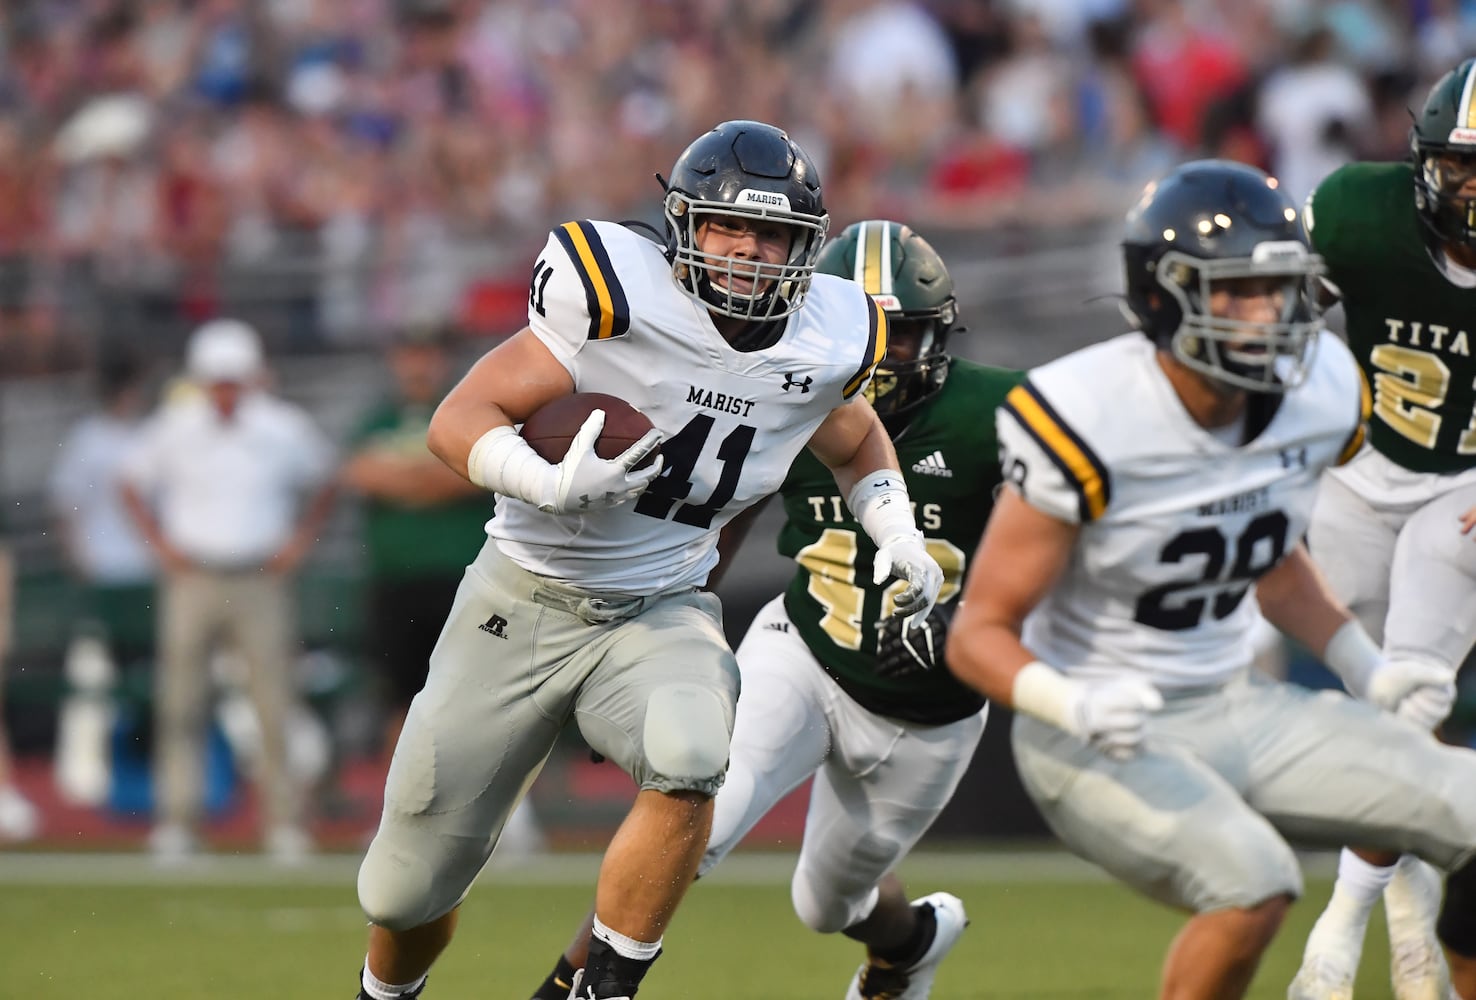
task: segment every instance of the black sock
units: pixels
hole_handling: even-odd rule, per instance
[[[634,997],[642,980],[660,952],[650,959],[633,959],[618,954],[609,943],[597,937],[592,936],[581,987],[593,987],[596,998],[625,997]]]
[[[561,954],[554,969],[532,995],[532,1000],[567,1000],[572,986],[572,978],[576,970],[565,956]]]
[[[937,925],[936,917],[932,905],[928,903],[914,908],[917,915],[913,930],[908,938],[894,947],[886,949],[872,949],[870,953],[873,957],[880,959],[895,967],[906,968],[919,961],[933,942],[936,935]]]

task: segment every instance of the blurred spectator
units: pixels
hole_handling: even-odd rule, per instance
[[[14,602],[14,564],[9,548],[0,539],[0,841],[22,841],[34,838],[40,832],[40,818],[38,810],[22,793],[15,781],[14,766],[4,715],[4,675],[11,642]]]
[[[1236,157],[1280,169],[1296,189],[1350,140],[1388,157],[1407,126],[1403,98],[1371,88],[1398,80],[1418,94],[1476,34],[1470,0],[1427,0],[1412,6],[1373,0],[721,0],[695,5],[659,0],[139,0],[20,0],[0,12],[0,354],[6,374],[74,368],[87,354],[70,348],[69,334],[132,336],[155,352],[171,352],[188,327],[224,310],[253,320],[272,346],[303,353],[372,347],[387,330],[426,317],[480,321],[487,292],[525,274],[532,242],[554,224],[576,217],[650,218],[650,176],[636,164],[673,157],[692,131],[735,116],[780,121],[813,151],[835,197],[836,223],[922,203],[941,229],[1009,227],[1014,235],[1084,217],[1075,197],[1094,188],[1092,173],[1121,175],[1140,150]],[[1121,32],[1129,69],[1148,106],[1148,128],[1127,148],[1107,148],[1106,109],[1124,88],[1099,78],[1093,45],[1105,25]],[[1378,118],[1367,136],[1285,125],[1352,82],[1375,95]],[[1336,58],[1305,64],[1289,48],[1313,24],[1334,38]],[[1059,210],[1025,212],[1057,197]]]
[[[224,638],[247,663],[247,681],[261,732],[261,757],[257,771],[265,815],[264,848],[276,857],[294,861],[312,848],[301,822],[303,804],[285,763],[285,726],[295,703],[296,619],[292,577],[333,508],[332,448],[304,411],[267,393],[261,343],[254,329],[236,320],[222,319],[206,323],[189,338],[185,368],[197,391],[163,404],[124,463],[122,494],[136,525],[152,546],[164,574],[158,630],[162,654],[155,695],[155,785],[157,821],[149,846],[163,860],[175,859],[196,851],[203,794],[204,743],[210,714],[211,656],[216,640]]]
[[[1353,69],[1336,58],[1333,33],[1323,26],[1313,26],[1296,42],[1291,62],[1273,71],[1261,85],[1256,120],[1270,147],[1270,172],[1280,180],[1283,189],[1300,205],[1322,179],[1339,166],[1365,155],[1373,134],[1373,109],[1366,81]]]
[[[387,755],[393,749],[410,702],[424,684],[429,659],[464,573],[467,553],[484,541],[484,524],[493,515],[487,494],[453,471],[430,452],[425,441],[431,415],[449,387],[452,377],[447,330],[439,326],[411,326],[399,331],[388,355],[392,389],[363,415],[350,443],[351,452],[340,473],[341,482],[363,498],[363,546],[366,563],[367,593],[364,639],[367,658],[379,671],[387,708],[383,747]]]
[[[153,649],[155,561],[152,553],[124,505],[120,488],[123,460],[140,437],[146,405],[144,373],[137,355],[118,345],[105,351],[98,360],[97,385],[100,409],[78,421],[61,444],[50,480],[51,504],[67,566],[82,584],[79,630],[103,639],[116,666],[122,670],[151,660]]]
[[[1246,58],[1224,38],[1191,18],[1187,6],[1190,0],[1138,0],[1139,24],[1133,47],[1132,62],[1139,84],[1147,95],[1158,126],[1187,153],[1201,149],[1204,115],[1212,103],[1230,93],[1247,79]]]

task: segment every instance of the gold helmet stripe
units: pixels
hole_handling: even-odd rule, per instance
[[[867,221],[859,224],[854,271],[854,280],[862,286],[867,293],[874,296],[893,294],[893,282],[891,252],[891,227],[884,221]]]
[[[1476,64],[1473,64],[1464,81],[1459,105],[1457,111],[1456,120],[1467,128],[1476,128],[1476,106],[1473,106],[1473,82],[1476,82]]]

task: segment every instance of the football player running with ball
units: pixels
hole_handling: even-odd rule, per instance
[[[1022,782],[1051,827],[1072,850],[1146,895],[1192,913],[1166,955],[1158,995],[1176,1000],[1241,998],[1303,881],[1290,841],[1316,846],[1356,842],[1418,855],[1451,873],[1440,927],[1456,963],[1476,969],[1476,752],[1442,745],[1398,714],[1411,702],[1449,703],[1451,687],[1422,661],[1382,655],[1347,608],[1332,597],[1303,543],[1322,471],[1358,452],[1366,414],[1358,364],[1341,340],[1323,334],[1314,301],[1321,264],[1305,242],[1297,208],[1260,170],[1224,161],[1196,161],[1151,184],[1128,216],[1123,245],[1128,309],[1141,329],[1034,369],[1002,406],[997,420],[1007,481],[973,563],[1009,571],[971,574],[946,647],[948,667],[982,693],[1016,708],[1012,741]],[[1322,658],[1361,698],[1289,685],[1252,671],[1249,641],[1257,601],[1266,619]]]
[[[742,680],[727,779],[716,800],[712,836],[698,871],[705,873],[717,865],[776,803],[814,775],[802,846],[792,883],[792,903],[803,924],[820,933],[843,933],[867,946],[867,960],[850,981],[847,999],[921,1000],[928,996],[938,966],[967,924],[962,901],[942,891],[910,903],[894,870],[946,806],[974,754],[985,725],[986,703],[942,667],[941,656],[969,556],[979,539],[1000,482],[993,412],[1021,374],[949,357],[948,342],[960,331],[953,282],[942,259],[922,237],[896,221],[865,221],[850,226],[822,251],[816,270],[856,280],[888,314],[889,350],[866,391],[895,444],[930,553],[945,571],[942,592],[931,615],[911,623],[893,614],[899,584],[876,577],[876,547],[850,513],[825,466],[812,455],[800,454],[778,491],[787,516],[777,544],[798,566],[785,592],[760,609],[736,653]],[[533,999],[561,1000],[588,943],[588,922]]]
[[[501,828],[566,723],[575,722],[591,747],[624,768],[640,790],[605,854],[597,885],[595,933],[574,997],[634,997],[708,843],[713,796],[724,779],[739,683],[738,667],[722,633],[718,598],[704,589],[724,523],[777,488],[796,456],[808,445],[878,551],[876,573],[903,578],[891,606],[897,615],[928,615],[944,574],[926,550],[890,439],[863,393],[888,344],[885,314],[858,285],[813,270],[829,225],[814,165],[783,131],[763,123],[733,120],[697,138],[678,158],[664,192],[665,246],[611,222],[575,221],[555,229],[533,269],[527,327],[485,355],[441,404],[430,425],[429,445],[447,464],[498,496],[487,543],[469,567],[431,660],[427,683],[412,704],[389,771],[382,820],[359,872],[359,899],[372,924],[359,996],[373,1000],[420,996],[431,964],[450,941],[460,903],[494,848]],[[611,461],[594,454],[604,413],[594,412],[556,465],[541,459],[513,428],[538,408],[573,391],[605,392],[628,400],[653,421],[655,431]],[[660,461],[637,468],[660,439]]]
[[[1327,262],[1329,281],[1343,302],[1348,341],[1373,391],[1368,447],[1322,482],[1309,535],[1310,550],[1333,586],[1386,655],[1421,662],[1453,679],[1476,639],[1476,543],[1466,537],[1476,505],[1476,144],[1476,60],[1467,60],[1435,84],[1412,125],[1410,163],[1349,164],[1326,178],[1309,199],[1305,217],[1313,246]],[[1396,1000],[1448,1000],[1449,984],[1434,926],[1440,899],[1440,875],[1416,857],[1344,849],[1331,901],[1308,939],[1302,966],[1288,994],[1294,1000],[1347,1000],[1351,995],[1368,919],[1380,897],[1385,905],[1391,949],[1391,976]],[[1442,722],[1448,702],[1412,703],[1404,715],[1429,730]],[[1465,996],[1476,994],[1476,982],[1466,982]]]

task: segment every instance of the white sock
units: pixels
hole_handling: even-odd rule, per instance
[[[423,975],[410,984],[398,985],[387,984],[375,977],[369,969],[367,959],[362,971],[362,984],[365,991],[373,1000],[399,1000],[413,993],[425,983],[427,977]]]
[[[1330,902],[1323,916],[1361,935],[1366,929],[1371,912],[1394,874],[1395,866],[1391,865],[1382,867],[1370,864],[1345,847],[1340,854],[1337,879]]]
[[[617,954],[630,959],[645,961],[652,961],[661,950],[662,939],[652,942],[642,942],[613,931],[596,916],[594,920],[592,934],[606,942]]]

